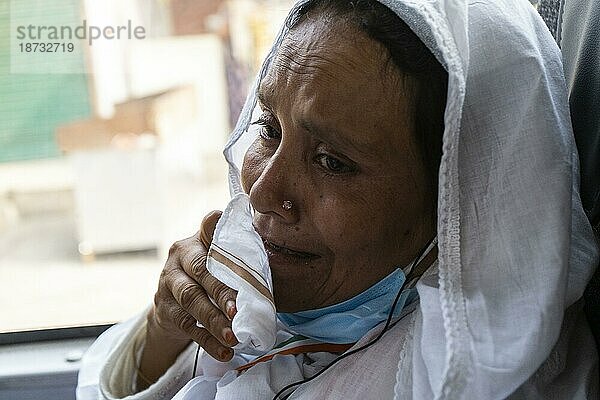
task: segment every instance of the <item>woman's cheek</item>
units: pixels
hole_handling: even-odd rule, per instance
[[[337,192],[337,186],[330,185],[330,187],[319,193],[313,201],[313,207],[311,211],[311,218],[313,222],[318,228],[319,234],[329,242],[328,245],[333,249],[337,249],[355,246],[357,242],[354,238],[362,236],[365,221],[364,214],[368,212],[369,208],[364,206],[362,202],[357,200],[358,195],[353,198],[349,198]]]
[[[260,138],[252,144],[246,153],[244,159],[241,172],[242,188],[248,195],[252,187],[261,175],[265,162],[268,158],[264,155],[264,151],[261,151]]]

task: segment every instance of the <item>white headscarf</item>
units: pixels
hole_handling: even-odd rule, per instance
[[[406,353],[412,354],[411,363],[401,357],[396,388],[396,398],[483,399],[505,398],[522,386],[550,356],[561,332],[565,311],[579,299],[598,262],[598,255],[592,232],[581,207],[578,190],[578,160],[571,127],[560,52],[543,22],[527,0],[466,1],[462,0],[378,0],[397,14],[423,41],[446,69],[449,76],[442,159],[439,173],[438,220],[439,261],[437,273],[423,278],[419,284],[420,304]],[[284,26],[264,64],[224,153],[230,165],[230,189],[233,195],[242,191],[239,173],[244,154],[255,137],[248,129],[256,105],[258,85],[266,73],[288,29]],[[591,365],[597,362],[593,343],[589,344],[587,362]],[[555,363],[559,368],[567,361],[558,359]]]

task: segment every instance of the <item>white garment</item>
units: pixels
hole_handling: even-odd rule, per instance
[[[177,400],[256,400],[271,399],[283,386],[314,375],[337,357],[333,354],[321,352],[296,355],[277,355],[270,361],[259,363],[240,375],[234,369],[247,363],[252,358],[237,354],[231,361],[223,363],[215,360],[202,350],[200,353],[196,378],[190,380],[194,362],[196,345],[192,344],[179,355],[174,365],[154,384],[142,392],[135,393],[136,365],[141,357],[140,352],[135,353],[134,349],[140,349],[145,335],[146,321],[146,311],[137,317],[113,327],[100,336],[84,356],[77,391],[77,400],[103,399],[144,400],[170,399]],[[332,369],[332,373],[341,379],[327,382],[322,390],[323,380],[316,379],[317,386],[304,386],[290,397],[307,399],[326,398],[325,393],[336,399],[388,399],[393,397],[396,368],[381,369],[381,365],[396,365],[410,335],[417,312],[415,302],[400,315],[410,323],[397,324],[370,348],[336,364]],[[381,325],[368,332],[353,348],[359,347],[373,339],[382,329]],[[352,379],[366,382],[349,394],[345,385]],[[309,388],[316,388],[325,396],[315,395],[313,391],[299,397],[300,393]],[[278,342],[288,339],[293,335],[280,330]]]
[[[171,399],[191,377],[194,357],[194,348],[190,346],[180,354],[172,367],[149,389],[132,396],[130,394],[135,392],[136,366],[140,356],[139,351],[142,347],[145,339],[146,318],[147,310],[128,321],[115,325],[101,335],[92,345],[84,355],[78,377],[78,384],[76,394],[78,400],[97,399],[115,399],[126,398],[131,400],[162,399]]]
[[[299,388],[290,399],[393,399],[484,399],[597,399],[597,353],[578,301],[599,260],[590,226],[581,207],[578,190],[578,161],[571,128],[560,52],[544,24],[527,0],[379,0],[393,10],[413,29],[447,69],[449,78],[442,160],[439,174],[438,213],[439,266],[416,285],[421,299],[417,312],[399,322],[378,344],[335,365],[331,370]],[[256,104],[256,90],[287,30],[284,26],[248,98],[224,154],[230,163],[230,188],[233,195],[242,191],[239,172],[246,150],[256,134],[247,130]],[[262,398],[249,396],[255,390],[267,391],[268,380],[283,373],[275,364],[263,363],[255,379],[235,379],[219,399]],[[186,370],[178,362],[189,356],[186,352],[149,393],[164,388],[166,394]],[[80,400],[100,398],[93,395],[93,374],[85,361],[79,390]],[[102,358],[98,348],[115,346],[126,339],[102,337],[85,359]],[[108,362],[116,366],[111,376],[116,381],[131,373],[130,363],[117,363],[111,354]],[[136,399],[169,397],[140,394]],[[126,346],[117,348],[128,354]],[[135,335],[131,329],[124,337]],[[103,381],[100,386],[113,385]]]
[[[209,272],[227,286],[237,291],[236,302],[236,313],[232,321],[232,330],[239,342],[234,349],[251,354],[263,354],[272,349],[275,343],[277,331],[276,326],[277,316],[273,296],[272,280],[266,252],[262,240],[252,225],[253,212],[251,208],[249,196],[244,193],[239,193],[230,201],[217,223],[207,257],[206,266]]]

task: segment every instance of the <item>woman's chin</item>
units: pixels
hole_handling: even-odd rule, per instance
[[[273,292],[275,303],[276,311],[286,313],[295,312],[301,309],[301,305],[298,302],[298,298],[294,298],[295,290],[290,289],[288,285],[284,284],[280,286],[279,284],[280,282],[274,279],[273,284]]]
[[[293,263],[284,263],[280,264],[278,259],[272,263],[270,258],[271,272],[273,284],[273,291],[277,312],[295,312],[308,309],[316,308],[315,301],[319,294],[314,292],[318,286],[319,279],[312,273],[319,270],[315,262]]]

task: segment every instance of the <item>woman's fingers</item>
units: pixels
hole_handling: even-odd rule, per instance
[[[203,219],[200,231],[193,237],[186,240],[199,240],[201,246],[186,245],[184,240],[182,246],[189,249],[181,255],[180,262],[182,267],[187,274],[201,284],[208,295],[227,316],[231,320],[236,313],[235,302],[237,292],[222,283],[211,275],[206,268],[206,258],[208,249],[212,240],[216,225],[222,213],[219,211],[212,211]],[[202,252],[202,248],[207,249]]]
[[[189,334],[195,332],[196,321],[198,321],[221,343],[226,346],[234,346],[237,341],[231,329],[231,323],[222,311],[214,305],[202,286],[184,272],[174,270],[166,281],[167,286],[175,299],[180,306],[189,316],[178,316],[177,326]]]
[[[237,310],[236,311],[235,301],[238,293],[224,284],[210,274],[205,267],[198,275],[196,279],[204,289],[209,297],[214,301],[219,308],[229,319],[233,319]]]
[[[221,361],[228,361],[232,359],[234,353],[232,349],[224,346],[209,333],[206,329],[202,328],[196,327],[195,331],[193,335],[193,340],[197,343],[214,358]]]
[[[206,261],[208,249],[221,212],[213,211],[204,218],[200,231],[195,235],[187,239],[176,242],[170,249],[169,256],[161,277],[157,294],[155,313],[166,330],[174,330],[178,332],[177,337],[185,337],[193,339],[215,358],[226,361],[232,357],[233,352],[230,348],[238,343],[231,328],[231,319],[235,313],[235,300],[237,293],[213,277],[206,269]],[[198,327],[197,321],[203,326]]]
[[[171,317],[173,322],[178,329],[185,333],[185,335],[197,343],[209,353],[213,358],[223,361],[227,361],[231,359],[233,355],[233,350],[219,341],[206,327],[198,327],[196,323],[196,318],[179,305],[176,299],[172,298],[163,302],[163,307],[168,308],[168,313]]]
[[[201,242],[207,250],[210,246],[216,226],[222,214],[222,212],[218,210],[214,210],[205,216],[202,222],[199,234]]]
[[[237,292],[223,284],[215,278],[204,268],[204,272],[199,276],[200,282],[211,298],[215,300],[220,309],[224,311],[231,320],[237,311],[235,307],[235,300],[237,296]],[[217,223],[223,212],[216,210],[206,215],[202,222],[200,232],[200,239],[203,245],[208,249],[213,238]]]

